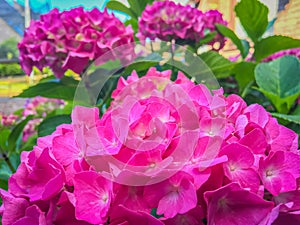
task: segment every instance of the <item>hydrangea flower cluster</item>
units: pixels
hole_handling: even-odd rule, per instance
[[[37,126],[42,122],[42,118],[45,118],[48,114],[52,112],[56,109],[62,108],[65,106],[65,102],[63,100],[59,99],[50,99],[38,96],[27,100],[22,111],[20,115],[16,115],[12,113],[13,114],[5,115],[6,114],[0,112],[0,116],[1,120],[0,127],[2,126],[7,127],[11,127],[13,126],[19,121],[26,118],[28,116],[33,114],[34,118],[28,121],[23,130],[22,137],[22,141],[25,142],[29,139],[28,138],[36,134]]]
[[[263,62],[267,62],[272,61],[276,59],[286,55],[290,55],[295,56],[300,59],[300,48],[292,48],[294,49],[289,49],[280,51],[275,53],[270,56],[266,57],[268,58],[263,59]]]
[[[108,14],[107,9],[102,12],[95,8],[90,11],[86,11],[81,7],[67,11],[59,12],[56,8],[44,15],[42,15],[38,21],[32,21],[29,27],[25,30],[24,37],[18,45],[20,52],[20,62],[22,67],[26,74],[30,74],[34,66],[41,70],[45,67],[49,66],[58,78],[62,77],[67,70],[69,69],[79,74],[88,66],[90,60],[94,60],[108,51],[121,45],[133,42],[133,31],[130,26],[125,27],[123,23],[112,14]],[[122,58],[126,58],[126,50],[125,52]],[[123,54],[119,52],[117,54]]]
[[[0,123],[1,121],[0,125],[3,126],[10,126],[14,125],[19,117],[19,116],[13,114],[5,115],[4,113],[0,112],[0,119],[1,117]]]
[[[210,10],[204,13],[198,9],[194,8],[189,5],[185,6],[177,4],[172,1],[158,1],[153,3],[153,5],[148,5],[139,19],[139,31],[137,35],[140,40],[143,41],[147,38],[151,40],[157,38],[164,41],[170,41],[174,39],[178,41],[181,40],[187,40],[194,43],[198,42],[205,36],[207,32],[211,32],[216,31],[215,24],[219,23],[227,26],[227,22],[222,18],[222,14],[216,10]],[[214,47],[214,43],[218,42],[219,46],[215,49],[219,50],[224,47],[225,39],[221,34],[217,33],[213,40],[207,44]]]
[[[111,224],[198,225],[234,225],[267,225],[300,224],[300,192],[298,186],[300,179],[300,157],[298,149],[298,137],[294,132],[279,124],[262,106],[255,104],[249,106],[237,95],[224,96],[222,88],[211,93],[204,84],[196,85],[179,72],[175,82],[170,81],[170,71],[159,72],[153,67],[140,79],[134,71],[126,80],[121,77],[116,88],[112,95],[114,99],[110,107],[100,119],[98,108],[75,107],[72,113],[72,124],[60,125],[53,134],[38,139],[37,144],[32,151],[22,153],[20,166],[10,179],[8,191],[0,190],[3,203],[1,210],[3,225],[38,224]]]

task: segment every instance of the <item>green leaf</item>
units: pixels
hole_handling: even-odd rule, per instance
[[[224,36],[230,38],[231,41],[236,45],[240,52],[243,58],[245,58],[248,54],[249,48],[244,48],[244,46],[242,42],[232,30],[225,26],[221,24],[217,24],[215,25],[219,32]]]
[[[261,37],[264,33],[265,32],[268,25],[268,10],[267,6],[266,6],[257,0],[241,0],[235,7],[235,12],[247,34],[251,38],[253,42],[255,42],[261,38]]]
[[[287,114],[295,101],[300,94],[300,62],[297,57],[291,56],[285,56],[276,60],[266,63],[259,63],[255,69],[255,74],[256,82],[259,87],[259,89],[273,104],[278,112],[282,114]]]
[[[138,16],[136,17],[140,16],[143,10],[140,8],[139,0],[128,0],[129,6],[130,4],[130,9]]]
[[[8,178],[12,175],[12,172],[10,168],[7,164],[5,160],[6,159],[0,158],[0,179],[2,180],[6,180],[7,182]],[[20,162],[20,155],[14,153],[9,156],[9,161],[10,161],[13,168],[15,169],[19,166]]]
[[[300,125],[300,115],[291,115],[276,113],[272,113],[273,116],[277,118],[282,119],[289,122],[295,123]]]
[[[7,141],[11,131],[7,128],[3,127],[5,128],[1,128],[0,133],[0,148],[5,151],[7,150]]]
[[[9,136],[7,141],[8,145],[8,148],[9,152],[13,152],[14,149],[15,151],[16,145],[18,140],[21,136],[24,128],[28,122],[28,121],[32,119],[34,117],[31,115],[29,116],[27,116],[24,120],[17,124],[11,132]]]
[[[54,132],[57,126],[63,124],[69,124],[71,123],[71,119],[70,115],[58,115],[51,117],[47,118],[39,125],[38,130],[38,135],[39,137],[49,135]]]
[[[126,26],[131,25],[132,28],[135,34],[136,33],[138,32],[138,21],[135,19],[132,18],[127,20],[124,22],[125,27]],[[134,36],[134,38],[138,43],[139,39],[138,38]]]
[[[270,55],[276,52],[287,49],[300,47],[300,40],[298,39],[294,39],[290,37],[278,35],[276,36],[271,36],[263,39],[256,43],[254,55],[256,59],[256,61],[260,61]]]
[[[48,98],[55,98],[72,101],[77,87],[78,81],[77,81],[72,78],[68,77],[64,77],[64,78],[60,80],[54,79],[56,80],[50,80],[47,82],[39,83],[34,86],[30,87],[17,96],[15,97],[28,98],[34,97],[36,96],[40,96]]]
[[[234,66],[234,63],[225,58],[218,53],[214,51],[211,51],[200,54],[199,56],[210,69],[214,75],[218,78],[222,78],[227,77],[231,74],[231,71]],[[206,72],[204,71],[203,71],[201,72]]]
[[[198,42],[197,47],[197,48],[201,46],[202,45],[206,44],[213,40],[215,36],[217,33],[216,31],[212,32],[211,32],[207,34]]]
[[[241,62],[237,64],[236,64],[232,71],[233,75],[234,73],[235,78],[238,83],[239,89],[239,93],[241,94],[248,85],[255,80],[254,74],[254,70],[256,66],[256,64],[251,62]]]
[[[137,19],[138,17],[134,12],[134,11],[126,6],[120,2],[112,0],[107,3],[106,7],[110,9],[122,12],[128,15],[132,18],[133,18]]]

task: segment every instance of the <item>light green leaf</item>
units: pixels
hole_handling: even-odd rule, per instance
[[[287,114],[295,101],[300,94],[300,63],[297,57],[291,56],[285,56],[276,60],[266,63],[259,63],[255,69],[255,78],[260,91],[272,102],[278,112],[282,114]]]
[[[71,119],[70,115],[58,115],[51,117],[47,118],[39,125],[38,130],[38,135],[39,137],[49,135],[53,132],[54,132],[57,126],[63,124],[69,124],[71,123]]]
[[[245,58],[248,54],[249,48],[244,48],[244,46],[242,42],[232,30],[225,26],[221,24],[217,24],[215,25],[219,32],[224,36],[230,38],[231,41],[236,45],[240,52],[243,58]]]
[[[255,42],[261,38],[261,37],[264,33],[265,32],[268,25],[268,7],[263,4],[257,0],[241,0],[235,7],[235,11],[238,18],[239,18],[242,25],[245,30],[251,39]]]
[[[133,10],[129,8],[122,3],[118,1],[117,1],[112,0],[107,3],[106,7],[110,9],[122,12],[128,15],[132,18],[133,18],[137,19],[138,17]]]
[[[0,134],[0,147],[1,149],[6,151],[8,147],[7,145],[7,141],[11,131],[7,128],[3,127],[2,129],[1,127]]]
[[[270,55],[276,52],[287,49],[300,47],[300,40],[285,36],[278,35],[276,36],[271,36],[263,39],[256,43],[254,55],[256,59],[256,61],[260,61]]]
[[[211,51],[200,54],[199,56],[210,69],[214,75],[218,78],[222,78],[227,77],[230,75],[231,71],[234,66],[234,63],[225,58],[218,53],[214,51]]]

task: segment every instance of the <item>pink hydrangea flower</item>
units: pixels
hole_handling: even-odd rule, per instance
[[[299,166],[300,160],[300,155],[291,152],[277,151],[275,152],[271,152],[269,156],[265,159],[261,158],[259,162],[259,174],[266,189],[271,193],[276,196],[280,193],[289,191],[296,190],[297,186],[296,179],[300,177],[300,170]]]
[[[15,124],[17,119],[20,117],[18,116],[13,114],[7,115],[5,115],[0,112],[1,123],[0,124],[3,126],[11,126]]]
[[[63,187],[65,180],[65,176],[64,171],[62,167],[54,158],[48,148],[41,151],[37,150],[32,151],[28,153],[23,151],[22,156],[22,161],[15,174],[12,175],[9,180],[9,191],[17,196],[27,197],[31,200],[29,201],[47,200],[51,198],[61,191]]]
[[[96,59],[100,56],[116,47],[133,42],[133,31],[130,26],[125,27],[123,23],[112,14],[108,14],[106,9],[102,12],[95,8],[90,11],[86,11],[81,7],[67,11],[59,12],[56,8],[48,13],[41,16],[40,20],[32,21],[30,25],[25,31],[24,37],[18,45],[20,52],[20,62],[25,73],[29,75],[32,71],[33,65],[40,69],[49,66],[56,77],[61,78],[68,69],[72,70],[79,74],[88,66],[89,62]],[[115,58],[126,58],[129,54],[131,50],[125,51],[118,51],[118,54],[112,52],[111,56]]]
[[[78,225],[101,224],[184,224],[192,225],[202,224],[253,224],[266,225],[299,224],[300,206],[299,188],[300,180],[298,137],[296,133],[281,125],[262,106],[255,104],[249,106],[239,97],[235,95],[225,97],[222,89],[211,91],[203,85],[195,85],[180,72],[175,82],[170,81],[170,71],[161,72],[152,67],[144,77],[139,78],[135,71],[126,79],[120,77],[111,105],[100,118],[98,108],[75,107],[72,113],[72,124],[62,124],[50,135],[39,138],[33,150],[21,153],[21,163],[16,172],[9,178],[8,191],[0,190],[1,197],[3,201],[0,211],[3,225],[24,224],[55,224],[60,225],[71,224]],[[78,11],[77,23],[88,22]],[[49,26],[53,23],[47,20]]]
[[[223,20],[221,13],[216,10],[211,10],[204,13],[199,10],[188,5],[185,6],[177,4],[172,1],[155,1],[152,5],[148,5],[139,19],[139,31],[137,35],[140,40],[144,42],[147,37],[151,40],[157,38],[164,41],[170,41],[174,39],[180,43],[185,40],[196,43],[207,34],[205,33],[216,31],[215,26],[216,22],[227,26],[227,22]],[[214,46],[214,43],[218,42],[219,46],[214,48],[218,50],[224,47],[225,39],[221,34],[217,34],[209,44]]]
[[[74,196],[76,201],[75,204],[75,214],[77,219],[86,221],[93,224],[105,223],[107,219],[109,210],[113,195],[112,194],[112,182],[107,180],[100,175],[92,171],[87,172],[82,172],[75,175],[74,180]]]
[[[235,224],[239,225],[248,224],[259,224],[271,211],[273,207],[273,203],[266,201],[262,199],[257,195],[241,188],[235,183],[231,183],[219,189],[205,193],[205,199],[208,205],[207,213],[207,217],[208,225],[226,225]]]
[[[140,224],[163,225],[164,223],[152,216],[144,212],[139,211],[135,211],[128,209],[121,205],[118,206],[113,208],[110,214],[110,218],[109,220],[111,225],[117,225],[121,224],[132,225]]]
[[[153,207],[157,207],[157,213],[160,215],[164,215],[165,218],[172,218],[179,213],[182,214],[187,212],[191,209],[195,207],[197,203],[197,198],[195,186],[193,184],[193,177],[183,172],[179,172],[167,180],[163,182],[145,187],[144,195],[147,200]]]

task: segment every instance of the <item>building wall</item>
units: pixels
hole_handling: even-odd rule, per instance
[[[274,32],[275,34],[289,36],[295,38],[300,39],[300,0],[290,0],[290,2],[286,5],[284,10],[283,10],[278,13],[277,19],[274,25]]]
[[[5,40],[12,37],[17,38],[15,39],[20,40],[21,38],[19,34],[18,34],[9,26],[7,24],[1,17],[0,20],[0,43]]]

